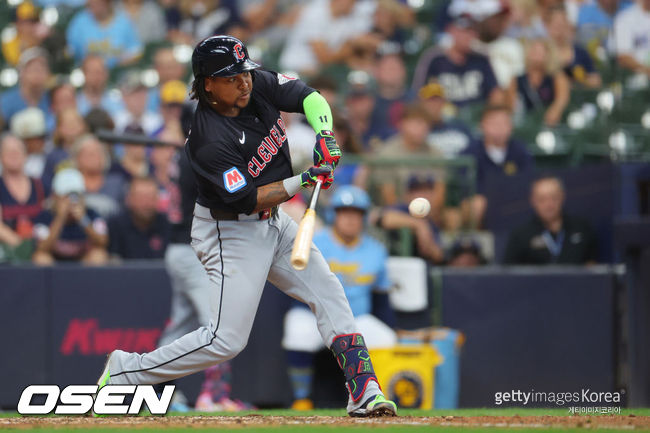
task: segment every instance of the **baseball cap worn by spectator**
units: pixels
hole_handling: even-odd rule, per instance
[[[11,133],[24,140],[35,138],[42,138],[46,136],[46,123],[43,111],[35,107],[30,107],[16,113],[11,119],[10,126]]]
[[[72,194],[81,194],[85,193],[85,185],[83,177],[79,171],[71,168],[67,168],[59,171],[54,177],[52,187],[53,192],[58,196],[63,197]]]
[[[449,8],[449,12],[452,17],[460,17],[464,15],[469,17],[475,21],[481,21],[497,14],[508,13],[510,9],[510,6],[508,0],[453,0]]]
[[[18,5],[15,11],[15,21],[32,21],[34,22],[39,21],[39,10],[32,2],[26,1]]]
[[[40,47],[31,47],[26,50],[21,54],[17,66],[17,68],[21,73],[25,66],[29,63],[37,59],[41,59],[45,61],[49,68],[49,55],[47,51]]]
[[[437,82],[430,82],[419,89],[418,95],[421,100],[425,100],[430,99],[436,97],[444,99],[445,95],[443,86]]]
[[[415,174],[408,178],[406,185],[407,191],[413,191],[433,188],[435,184],[435,178],[433,175]]]
[[[147,88],[142,80],[141,75],[138,71],[129,71],[124,75],[120,81],[119,87],[122,92],[128,94],[132,93],[139,90],[146,90]]]
[[[186,86],[183,82],[177,80],[173,80],[163,84],[160,90],[160,96],[162,104],[183,104],[186,98],[187,93]]]

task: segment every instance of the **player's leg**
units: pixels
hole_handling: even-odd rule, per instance
[[[284,292],[308,305],[315,314],[320,334],[326,346],[331,348],[344,372],[350,397],[347,408],[348,413],[353,416],[380,415],[395,415],[396,408],[393,402],[386,401],[380,389],[362,336],[358,332],[349,304],[339,281],[332,272],[319,250],[312,244],[309,263],[303,271],[297,271],[290,265],[290,257],[293,244],[297,231],[297,224],[281,211],[275,222],[280,234],[277,251],[269,273],[269,281]]]
[[[149,353],[142,354],[114,351],[107,362],[109,384],[153,384],[185,376],[236,356],[246,345],[261,296],[277,239],[277,233],[264,221],[242,223],[235,221],[215,221],[211,219],[195,217],[192,232],[193,246],[208,274],[217,303],[216,314],[211,323],[185,335],[176,340]]]
[[[170,320],[163,332],[159,341],[160,346],[168,344],[180,337],[196,329],[200,326],[209,326],[210,319],[216,316],[216,309],[217,303],[215,297],[216,292],[203,266],[196,256],[195,252],[189,244],[170,244],[165,253],[165,267],[170,279],[172,290]]]
[[[292,408],[299,410],[307,410],[313,408],[313,404],[310,398],[312,387],[314,353],[324,347],[318,328],[316,318],[310,310],[303,307],[297,306],[290,309],[284,317],[284,333],[282,343],[282,347],[287,350],[288,372],[292,387],[294,400]]]

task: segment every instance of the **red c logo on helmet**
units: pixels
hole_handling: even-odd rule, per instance
[[[245,53],[244,53],[242,45],[238,43],[238,44],[235,45],[233,49],[234,49],[235,55],[238,60],[241,60],[245,58]]]

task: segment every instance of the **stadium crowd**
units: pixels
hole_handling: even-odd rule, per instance
[[[2,8],[2,54],[0,78],[0,238],[1,262],[48,264],[64,260],[100,264],[116,260],[162,258],[181,216],[178,161],[193,108],[188,96],[191,73],[188,59],[196,42],[210,35],[228,33],[246,41],[252,57],[266,68],[303,79],[323,94],[334,110],[334,131],[345,156],[336,172],[336,186],[352,184],[370,192],[375,206],[367,218],[385,234],[391,250],[419,256],[436,265],[471,266],[487,263],[590,263],[598,261],[596,233],[582,216],[563,213],[566,192],[562,180],[538,169],[545,157],[556,155],[563,131],[587,129],[601,111],[611,110],[623,79],[627,88],[645,89],[650,75],[650,0],[156,0],[9,0]],[[511,231],[503,257],[494,257],[484,216],[491,203],[494,183],[533,180],[529,200],[535,215]],[[301,115],[285,115],[295,169],[310,165],[313,133]],[[413,197],[426,197],[433,206],[428,218],[418,219],[408,215],[407,205]],[[580,157],[560,161],[565,166],[581,164]],[[289,204],[299,206],[305,198],[297,197]]]

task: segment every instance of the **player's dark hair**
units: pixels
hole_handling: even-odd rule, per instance
[[[209,97],[205,90],[205,77],[200,76],[195,78],[192,84],[190,95],[190,99],[198,101],[201,105],[208,107],[212,104]]]

